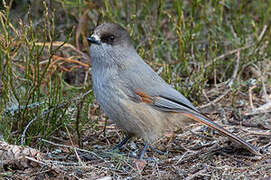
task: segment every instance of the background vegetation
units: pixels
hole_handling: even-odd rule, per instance
[[[267,148],[270,144],[270,134],[265,133],[270,130],[270,88],[271,48],[270,44],[271,2],[262,0],[250,1],[210,0],[206,1],[152,0],[123,1],[113,0],[90,1],[85,0],[3,0],[0,9],[0,133],[3,140],[11,144],[26,145],[47,153],[61,149],[61,155],[66,156],[62,160],[71,161],[78,160],[73,149],[57,147],[46,141],[87,149],[91,152],[109,151],[123,136],[107,119],[96,103],[91,84],[89,53],[89,45],[86,39],[98,24],[105,22],[115,22],[128,29],[138,52],[165,80],[185,95],[196,105],[216,120],[221,120],[234,130],[236,124],[243,124],[242,128],[254,128],[267,131],[256,134],[246,129],[242,133],[256,145]],[[241,162],[222,153],[213,158],[217,152],[216,148],[224,143],[216,141],[209,132],[204,135],[209,137],[209,143],[220,144],[219,146],[210,147],[215,149],[213,154],[200,157],[194,153],[189,158],[198,157],[195,162],[179,161],[181,155],[191,151],[179,145],[200,145],[208,139],[190,133],[178,136],[174,142],[179,143],[177,146],[161,141],[169,152],[161,157],[153,152],[148,156],[162,159],[157,165],[149,164],[140,170],[133,167],[133,162],[126,155],[110,154],[97,161],[81,158],[90,163],[73,176],[66,169],[59,171],[48,168],[53,174],[44,173],[39,177],[68,177],[77,178],[90,177],[95,178],[107,175],[117,178],[156,178],[161,176],[168,178],[219,178],[270,177],[270,161],[261,161],[261,165],[248,158]],[[1,176],[12,177],[15,170],[5,170]],[[224,158],[229,158],[231,164],[225,163]],[[23,170],[17,178],[25,175]],[[209,146],[202,146],[197,152]],[[172,163],[165,160],[172,158]],[[215,166],[220,163],[220,169]],[[157,145],[158,149],[164,148]]]

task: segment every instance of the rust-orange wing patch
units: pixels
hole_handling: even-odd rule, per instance
[[[153,102],[153,98],[146,93],[142,91],[138,90],[135,90],[135,93],[139,96],[141,97],[142,101],[143,102],[144,102],[148,104],[152,104]]]

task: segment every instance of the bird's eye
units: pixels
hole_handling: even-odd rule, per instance
[[[115,40],[115,36],[113,35],[103,35],[101,39],[103,43],[104,42],[109,44],[113,44],[114,40]]]
[[[110,35],[109,37],[109,41],[112,41],[110,42],[114,41],[115,37],[114,35]]]

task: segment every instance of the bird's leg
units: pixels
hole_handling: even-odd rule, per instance
[[[127,135],[120,143],[113,148],[113,150],[119,149],[131,139],[131,136],[129,135]]]
[[[149,142],[146,142],[144,147],[140,154],[139,158],[140,160],[143,159],[145,153],[149,145]]]

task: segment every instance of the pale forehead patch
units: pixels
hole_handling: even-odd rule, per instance
[[[94,33],[96,34],[92,34],[91,37],[92,37],[96,40],[100,41],[101,39],[100,38],[100,34],[98,33]]]

